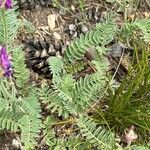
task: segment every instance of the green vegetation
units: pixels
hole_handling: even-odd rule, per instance
[[[13,58],[12,64],[13,66],[13,75],[10,79],[0,78],[0,129],[15,132],[20,132],[20,137],[24,150],[36,149],[35,148],[42,132],[42,142],[50,147],[48,149],[61,150],[68,150],[92,149],[96,148],[100,150],[149,150],[150,110],[150,64],[149,60],[150,56],[150,49],[149,45],[150,39],[150,20],[135,20],[132,22],[125,21],[120,28],[113,18],[96,24],[95,27],[84,35],[82,34],[77,38],[67,47],[63,56],[54,56],[49,58],[49,68],[53,76],[51,85],[43,83],[40,87],[36,87],[30,83],[30,71],[26,68],[24,54],[20,45],[13,47],[14,43],[14,38],[17,34],[20,27],[18,16],[14,8],[10,10],[0,10],[0,42],[6,45]],[[124,41],[134,48],[134,52],[131,66],[126,76],[118,88],[114,88],[112,84],[113,79],[109,73],[108,75],[109,65],[106,55],[109,50],[107,45],[111,43],[114,39]],[[125,129],[131,125],[135,125],[138,138],[135,144],[129,143],[125,144],[119,143],[116,139],[119,134],[123,135]],[[69,125],[74,127],[72,131],[67,131],[69,132],[66,138],[59,137],[56,133],[55,128],[61,125]],[[76,78],[75,74],[88,65],[91,67],[92,71],[84,76],[80,76]],[[92,52],[92,59],[86,63],[84,57],[90,48]],[[84,10],[84,1],[79,1],[81,9]],[[47,113],[43,115],[41,114],[43,108]],[[108,107],[105,111],[102,107],[104,105]],[[75,70],[73,66],[78,66]]]

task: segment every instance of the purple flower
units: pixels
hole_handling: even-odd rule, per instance
[[[0,66],[3,71],[3,75],[6,77],[10,77],[12,73],[10,60],[9,60],[7,52],[5,47],[0,46]]]
[[[2,5],[2,0],[0,0],[0,8]]]
[[[12,0],[6,0],[5,3],[5,8],[7,9],[11,9],[12,7]]]

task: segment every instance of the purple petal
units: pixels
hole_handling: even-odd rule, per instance
[[[12,71],[11,70],[11,64],[9,59],[8,56],[7,52],[5,47],[0,47],[0,65],[4,72],[4,76],[11,76]]]
[[[11,66],[10,61],[9,61],[7,52],[5,47],[2,47],[0,53],[0,62],[3,68],[6,69],[10,68]]]
[[[5,8],[7,9],[11,9],[12,7],[12,0],[6,0],[5,3]]]
[[[2,0],[0,0],[0,8],[2,5]]]
[[[10,70],[6,70],[3,75],[6,77],[10,77],[12,75],[12,71]]]

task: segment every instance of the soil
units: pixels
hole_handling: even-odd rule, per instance
[[[12,133],[6,132],[2,132],[4,133],[0,133],[0,150],[13,150],[17,149],[13,147],[12,144],[13,139],[15,139],[15,135]]]
[[[20,42],[28,40],[33,38],[39,37],[46,38],[47,42],[51,44],[56,48],[61,45],[61,50],[60,54],[63,54],[64,49],[74,38],[78,37],[81,33],[85,34],[88,30],[90,30],[95,23],[99,22],[105,19],[106,12],[117,9],[115,5],[113,4],[107,3],[103,0],[99,1],[100,0],[87,0],[86,6],[84,12],[82,12],[76,1],[73,1],[67,5],[68,10],[64,10],[63,8],[54,7],[52,6],[48,7],[44,7],[39,5],[35,7],[35,9],[26,10],[22,9],[19,11],[21,12],[20,19],[24,18],[28,21],[32,23],[36,30],[36,31],[31,33],[27,33],[27,31],[23,29],[18,38]],[[0,134],[0,150],[12,150],[16,149],[12,147],[12,141],[15,137],[15,135],[11,133],[5,132],[4,134],[4,132]],[[142,0],[137,14],[141,17],[148,15],[150,8],[148,1],[149,0]],[[56,17],[56,25],[54,30],[53,31],[49,30],[48,21],[47,17],[51,14],[54,14]],[[114,72],[119,62],[119,58],[117,58],[109,57],[110,62],[112,66]],[[119,78],[127,73],[127,68],[121,64],[122,66],[118,72]],[[121,13],[118,13],[118,22],[122,22],[123,17]],[[58,33],[60,37],[60,38],[55,37],[53,33],[55,32]],[[38,149],[44,150],[46,148],[42,147]],[[74,29],[70,30],[71,26],[76,29]]]

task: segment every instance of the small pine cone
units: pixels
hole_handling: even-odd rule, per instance
[[[61,45],[60,45],[58,50],[58,46],[56,49],[56,46],[47,41],[45,38],[37,37],[32,39],[26,40],[23,41],[25,54],[26,54],[26,61],[27,67],[40,75],[41,75],[46,78],[51,78],[51,74],[49,68],[48,62],[48,58],[51,56],[55,56],[57,54],[55,53],[60,53],[61,49]]]

